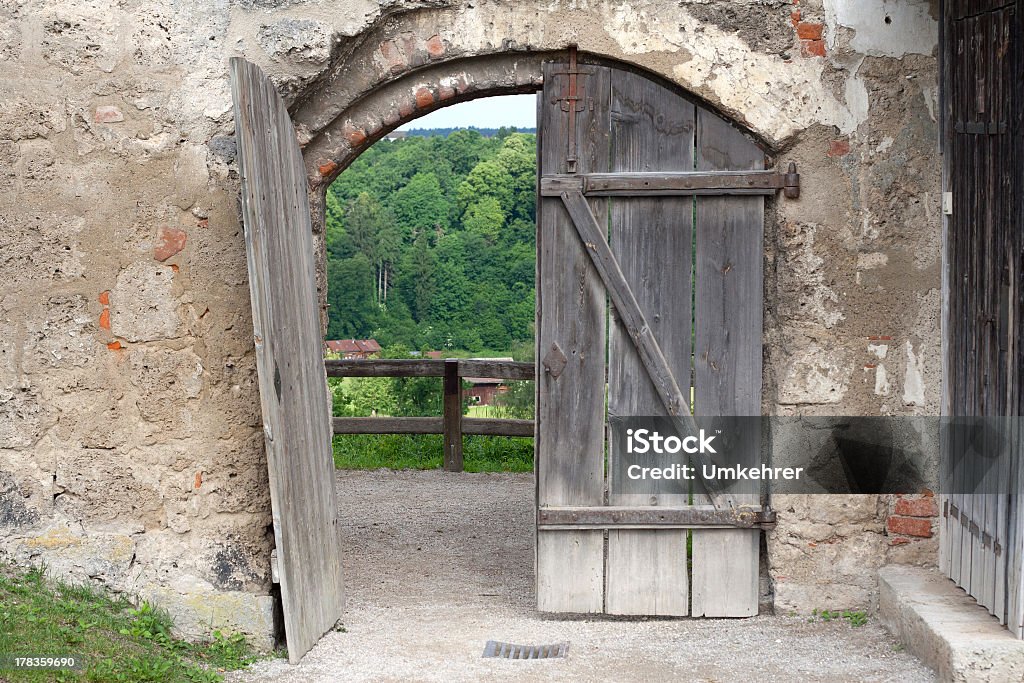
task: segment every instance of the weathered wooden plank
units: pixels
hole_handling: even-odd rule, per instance
[[[295,664],[340,617],[343,607],[341,548],[337,526],[337,505],[331,449],[330,403],[322,359],[311,223],[305,169],[289,115],[272,82],[254,65],[240,58],[231,58],[230,66],[242,192],[243,217],[253,318],[254,339],[271,496],[271,504],[289,660]]]
[[[662,353],[669,370],[684,396],[683,413],[690,413],[684,398],[690,395],[693,197],[636,195],[671,193],[683,189],[735,186],[738,179],[732,176],[692,177],[696,108],[673,92],[633,72],[614,71],[611,86],[611,174],[587,174],[584,192],[613,195],[624,191],[635,196],[612,199],[609,246]],[[689,578],[686,560],[687,534],[685,530],[650,531],[618,529],[609,532],[606,577],[606,612],[618,614],[685,615],[689,613]],[[666,410],[617,308],[613,308],[608,355],[608,413],[617,416],[667,415]],[[683,506],[689,503],[688,485],[663,480],[647,494],[618,493],[617,481],[624,477],[624,458],[614,450],[616,423],[611,423],[613,437],[609,444],[610,506],[628,505]]]
[[[444,360],[426,359],[421,360],[413,359],[346,359],[344,360],[325,360],[324,363],[328,377],[412,377],[421,376],[444,377]]]
[[[451,472],[459,472],[463,470],[462,416],[462,395],[459,377],[459,362],[455,360],[446,360],[445,365],[445,374],[443,380],[443,437],[444,469]]]
[[[499,361],[472,359],[459,359],[459,374],[463,377],[479,377],[518,380],[535,380],[535,364],[531,362]]]
[[[333,434],[443,434],[443,422],[441,417],[336,417],[332,419]],[[461,423],[463,435],[474,435],[520,437],[534,437],[534,421],[522,419],[470,418],[463,416]]]
[[[324,360],[328,377],[385,377],[444,376],[445,360],[441,359],[347,359],[343,360]],[[463,377],[485,377],[502,379],[531,380],[535,378],[535,363],[525,362],[467,359],[458,359],[459,374]]]
[[[540,508],[538,512],[538,525],[543,526],[613,528],[631,527],[642,528],[752,528],[775,524],[776,514],[756,506],[723,510],[706,505],[686,505],[683,501],[670,507],[666,505],[644,505],[640,506],[616,504],[594,507],[569,506]]]
[[[333,433],[339,435],[348,434],[443,434],[443,423],[441,417],[333,417],[332,422]]]
[[[672,371],[639,306],[634,295],[604,237],[600,225],[581,194],[577,192],[562,193],[562,200],[573,220],[573,224],[599,275],[610,300],[632,341],[648,377],[657,391],[658,396],[668,415],[678,420],[684,433],[697,433],[697,428],[689,409],[688,402],[680,390]],[[707,495],[715,507],[728,507],[732,502],[731,497],[718,491],[714,486],[716,482],[709,481]],[[712,463],[704,453],[691,453],[691,459],[701,467]]]
[[[608,535],[607,612],[611,614],[679,616],[689,613],[689,598],[686,567],[687,559],[687,532],[678,530],[626,529],[610,529]]]
[[[567,191],[580,191],[586,196],[675,196],[736,194],[772,195],[786,186],[786,175],[773,170],[745,171],[712,171],[700,172],[692,171],[656,171],[596,173],[581,175],[549,175],[541,177],[541,196],[558,196]],[[613,119],[613,131],[615,125],[643,125],[642,119],[635,117],[631,121]],[[675,97],[677,101],[672,110],[682,109],[693,110],[693,105],[687,104],[680,108],[678,96],[661,89],[667,93],[666,98]],[[664,162],[674,165],[689,161],[692,169],[692,160],[683,158]],[[647,150],[661,158],[658,146],[651,146]],[[642,78],[634,74],[622,73],[624,78]],[[651,82],[650,88],[660,88]]]
[[[761,414],[762,358],[763,246],[764,200],[758,197],[697,197],[696,204],[695,313],[695,414],[705,416],[755,416]],[[696,530],[692,532],[693,568],[692,572],[692,616],[750,616],[757,613],[759,577],[759,531],[749,530]],[[706,110],[697,109],[696,169],[763,169],[764,153],[731,125]],[[757,487],[731,496],[737,504],[759,504],[760,497]],[[757,462],[758,453],[751,452],[750,462]],[[694,501],[699,503],[704,497],[695,494]]]
[[[576,236],[559,200],[541,197],[537,209],[537,363],[558,358],[558,373],[546,372],[538,375],[536,415],[538,430],[535,439],[537,494],[538,505],[601,505],[604,499],[605,298],[599,277]],[[602,531],[537,531],[537,604],[540,611],[567,612],[600,612],[603,608],[604,539]],[[538,174],[565,173],[570,114],[562,111],[560,100],[568,90],[568,64],[550,63],[544,64],[544,88],[538,99]],[[581,64],[578,79],[592,105],[576,115],[578,171],[607,170],[608,68]],[[605,200],[597,199],[592,206],[603,216]]]

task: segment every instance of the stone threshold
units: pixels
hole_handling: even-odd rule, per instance
[[[942,682],[999,683],[1024,680],[1024,640],[1017,639],[969,595],[936,570],[916,567],[892,565],[879,569],[879,616],[884,626],[906,646],[907,650],[936,672]]]

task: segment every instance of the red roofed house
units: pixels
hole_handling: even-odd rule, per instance
[[[354,339],[348,339],[344,340],[329,340],[325,342],[328,350],[326,355],[330,358],[353,359],[366,359],[380,353],[381,348],[377,341],[373,339],[358,340]]]
[[[508,391],[506,380],[497,378],[475,377],[463,377],[464,381],[470,384],[470,387],[464,390],[464,397],[470,404],[491,406],[496,404],[498,397]],[[482,359],[480,360],[513,361],[512,357]]]

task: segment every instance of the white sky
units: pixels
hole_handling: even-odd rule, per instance
[[[531,128],[536,126],[536,94],[526,94],[483,98],[445,107],[403,125],[397,130],[407,130],[413,128],[438,128],[475,126],[479,128],[497,128],[503,126],[514,126],[522,128]]]

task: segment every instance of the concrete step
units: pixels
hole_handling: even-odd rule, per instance
[[[900,640],[909,651],[938,673],[940,681],[972,683],[1021,683],[1024,679],[1024,641],[1017,639],[970,596],[937,570],[895,565],[879,569],[879,616],[884,626]]]

